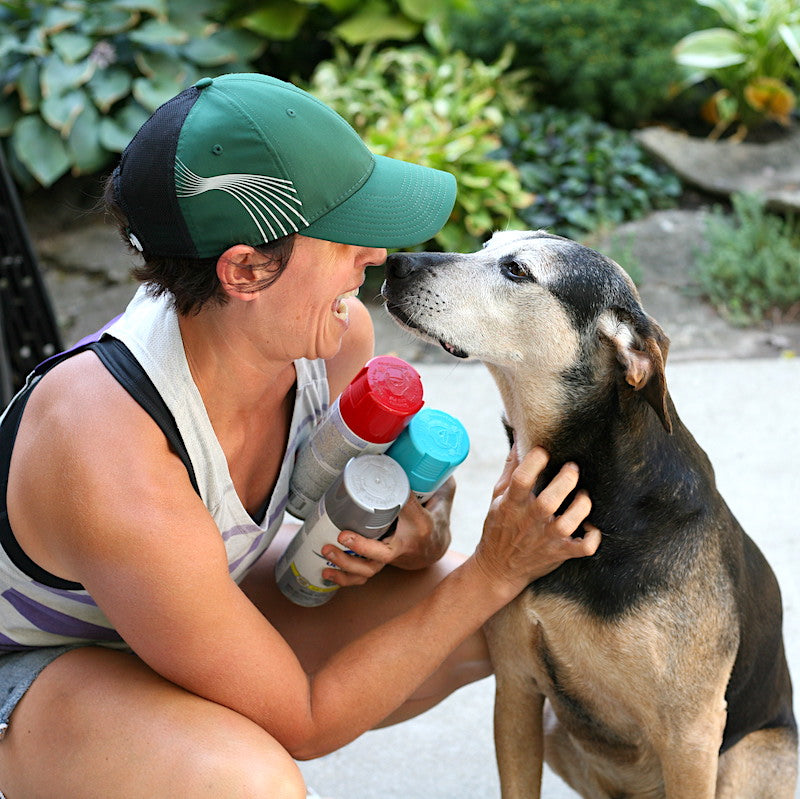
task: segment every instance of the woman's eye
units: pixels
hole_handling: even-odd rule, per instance
[[[532,279],[531,275],[518,263],[513,261],[510,261],[503,264],[502,267],[504,274],[511,279],[523,279],[528,280]]]

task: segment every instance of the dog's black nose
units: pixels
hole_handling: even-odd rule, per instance
[[[387,258],[386,265],[386,272],[387,276],[397,279],[403,279],[409,276],[415,270],[414,257],[412,254],[404,253],[403,252],[390,254]]]

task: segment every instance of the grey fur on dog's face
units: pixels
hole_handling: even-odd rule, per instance
[[[663,367],[668,341],[656,323],[643,312],[634,284],[618,264],[597,252],[572,241],[539,231],[497,233],[476,253],[396,253],[389,256],[383,292],[387,308],[399,323],[423,338],[440,343],[453,356],[478,358],[491,370],[503,397],[508,420],[522,437],[523,444],[542,443],[559,428],[565,414],[590,396],[604,390],[616,373],[652,405],[665,427],[669,430]]]
[[[610,328],[614,323],[610,318],[598,320],[604,311],[615,307],[640,309],[637,291],[625,272],[613,261],[570,240],[537,231],[508,231],[494,234],[481,251],[469,254],[446,254],[421,260],[422,266],[400,280],[392,279],[391,265],[384,289],[388,309],[400,322],[425,338],[442,343],[445,348],[497,366],[512,366],[521,362],[546,364],[556,370],[568,367],[577,357],[582,338],[599,323]],[[403,255],[390,256],[395,261]]]

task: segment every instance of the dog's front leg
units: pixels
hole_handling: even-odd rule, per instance
[[[725,721],[725,712],[717,702],[715,707],[708,707],[706,711],[694,717],[690,723],[672,731],[664,741],[660,752],[666,799],[711,799],[715,798],[720,748]]]
[[[495,672],[496,686],[494,717],[495,746],[503,799],[539,799],[540,795],[544,748],[543,718],[544,697],[537,686],[533,671],[536,660],[536,647],[541,628],[526,611],[524,597],[520,597],[495,615],[484,627]]]
[[[496,754],[499,772],[502,799],[539,799],[540,795],[544,750],[542,715],[544,696],[535,691],[531,680],[529,687],[521,689],[518,676],[508,679],[498,675],[496,679],[496,690],[494,716],[494,730]]]

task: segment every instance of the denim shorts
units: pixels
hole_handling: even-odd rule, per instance
[[[0,741],[4,737],[13,711],[17,704],[36,678],[44,668],[59,656],[82,645],[70,645],[38,648],[0,655]]]

